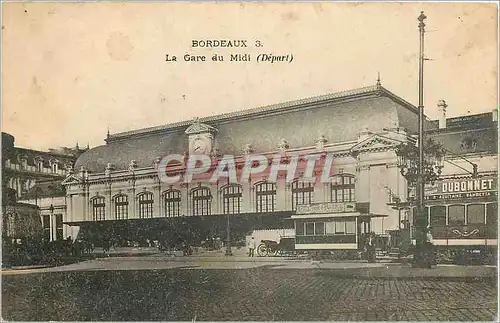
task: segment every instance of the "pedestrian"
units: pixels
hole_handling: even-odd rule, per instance
[[[109,239],[105,238],[103,241],[103,253],[105,257],[109,257],[109,252],[111,243],[110,243]]]
[[[368,262],[372,263],[375,262],[375,236],[374,232],[372,232],[368,234],[367,241],[367,248],[366,246],[367,254],[367,258]]]
[[[436,260],[434,247],[433,242],[433,237],[431,231],[431,227],[429,227],[427,228],[426,239],[426,251],[428,259],[428,267],[430,268],[431,266],[436,264]]]
[[[255,240],[253,236],[252,236],[249,242],[249,257],[254,257],[255,244]]]

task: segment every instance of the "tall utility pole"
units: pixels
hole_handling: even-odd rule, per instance
[[[226,229],[227,229],[226,235],[227,233],[226,250],[225,255],[228,256],[232,256],[231,244],[230,231],[230,217],[229,212],[228,210],[227,219],[227,225]]]
[[[424,198],[425,186],[424,161],[424,123],[425,119],[424,112],[423,69],[424,59],[424,41],[425,25],[424,20],[427,18],[422,10],[418,18],[419,23],[420,41],[419,68],[419,101],[418,105],[419,113],[419,128],[418,137],[419,157],[417,183],[417,192],[418,196],[417,203],[417,211],[415,215],[417,217],[415,222],[416,226],[415,239],[416,237],[416,251],[417,257],[416,262],[420,263],[422,259],[425,241],[426,241],[427,218],[427,214],[425,214]]]

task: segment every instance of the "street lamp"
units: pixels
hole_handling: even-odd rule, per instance
[[[424,144],[423,150],[424,156],[422,168],[421,169],[419,155],[420,149],[416,145],[410,142],[404,142],[396,147],[396,154],[398,157],[398,166],[403,177],[407,178],[408,185],[414,187],[422,182],[432,184],[438,179],[442,172],[446,151],[441,144],[429,138]]]

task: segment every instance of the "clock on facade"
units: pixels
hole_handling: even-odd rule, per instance
[[[207,146],[204,140],[200,139],[198,139],[193,142],[193,149],[192,151],[196,154],[205,154],[207,149]]]

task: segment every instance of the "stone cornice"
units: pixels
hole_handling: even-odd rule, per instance
[[[134,177],[136,181],[143,179],[158,178],[158,170],[153,166],[134,169],[133,175],[127,170],[122,170],[112,171],[108,174],[104,172],[89,174],[87,183],[98,184],[121,182],[129,181]],[[291,149],[284,152],[276,151],[259,153],[255,153],[255,155],[262,155],[267,157],[270,159],[276,155],[289,156],[296,154],[299,156],[310,155],[320,155],[325,154],[334,157],[352,157],[350,149],[357,141],[352,141],[348,142],[325,145],[325,150],[322,152],[317,151],[315,147]],[[185,170],[185,165],[181,164],[177,166],[169,166],[169,172],[182,175]],[[235,156],[235,164],[243,164],[247,156],[243,155]],[[77,183],[68,183],[66,184],[70,186]]]

